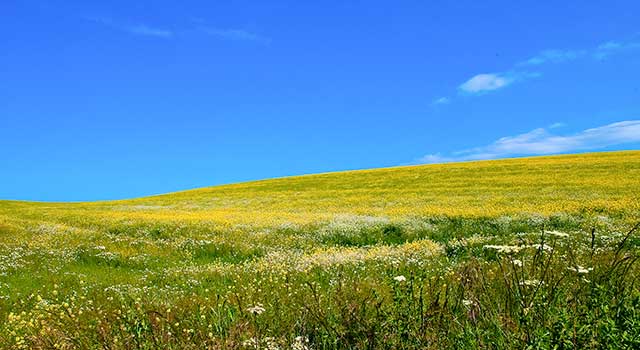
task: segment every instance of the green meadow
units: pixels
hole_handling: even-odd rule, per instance
[[[640,150],[388,168],[299,176],[212,187],[128,200],[75,203],[0,201],[0,349],[538,349],[640,349],[640,226]]]

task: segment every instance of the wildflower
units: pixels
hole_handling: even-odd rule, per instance
[[[533,244],[529,246],[538,250],[544,250],[549,252],[553,251],[553,248],[550,246],[546,244]]]
[[[540,282],[542,281],[535,279],[531,279],[533,280],[527,280],[520,282],[520,285],[525,286],[536,286],[542,283]]]
[[[593,270],[593,268],[586,268],[579,265],[578,264],[575,268],[573,267],[569,267],[568,270],[573,271],[579,274],[586,274]]]
[[[522,261],[518,259],[515,259],[512,261],[513,265],[521,267],[523,266],[523,262]]]
[[[508,254],[520,252],[519,251],[523,248],[519,246],[498,245],[497,245],[486,245],[482,247],[485,249],[491,249],[495,250],[499,253],[504,253]]]
[[[474,302],[472,300],[464,299],[462,302],[465,307],[468,307],[474,304]]]
[[[291,345],[291,349],[294,350],[309,350],[312,349],[308,346],[309,340],[307,337],[301,336],[297,336],[294,340],[294,341]]]
[[[261,304],[257,304],[253,306],[248,308],[247,309],[248,312],[255,315],[259,315],[265,311],[265,309]]]
[[[243,341],[242,345],[245,347],[253,347],[258,348],[259,344],[259,340],[254,337],[251,338]]]
[[[406,281],[406,277],[402,275],[400,275],[393,278],[393,279],[398,282],[402,282]]]
[[[570,236],[566,233],[557,231],[547,231],[546,233],[550,235],[552,235],[561,238],[566,238]]]
[[[267,337],[263,339],[264,345],[266,345],[264,348],[268,350],[280,350],[280,348],[275,338],[271,337]]]

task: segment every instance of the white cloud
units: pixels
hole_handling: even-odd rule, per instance
[[[566,124],[562,122],[558,122],[554,123],[550,125],[549,126],[550,130],[551,129],[561,128],[566,126]]]
[[[506,76],[501,75],[501,73],[493,73],[489,74],[479,74],[471,78],[464,83],[459,86],[459,89],[465,92],[472,93],[478,93],[495,90],[505,87],[511,84],[514,80]]]
[[[547,63],[559,63],[574,60],[585,55],[588,52],[585,50],[558,50],[554,49],[552,50],[546,50],[541,52],[537,55],[525,61],[518,64],[519,65],[539,65]]]
[[[252,32],[241,29],[223,29],[207,27],[201,27],[200,30],[206,34],[229,40],[247,41],[251,41],[258,42],[264,44],[269,44],[271,41],[271,39],[257,34]]]
[[[173,32],[169,30],[154,28],[144,25],[135,25],[124,28],[128,31],[134,34],[159,37],[168,38],[173,36]]]
[[[474,94],[479,94],[503,88],[508,86],[516,82],[532,78],[539,77],[541,73],[529,72],[522,72],[510,71],[512,72],[479,74],[471,78],[459,86],[459,90],[465,93]]]
[[[173,31],[166,29],[157,28],[153,27],[143,24],[125,24],[114,21],[112,19],[103,17],[84,17],[85,19],[95,23],[101,24],[115,29],[127,32],[133,34],[137,35],[154,37],[165,38],[169,38],[174,35]]]
[[[426,155],[418,159],[417,163],[435,164],[438,163],[445,163],[453,161],[450,157],[445,157],[443,156],[439,153],[435,154],[432,154]]]
[[[198,31],[205,34],[227,40],[246,41],[250,41],[265,44],[271,44],[271,39],[243,29],[224,29],[204,26],[205,20],[198,18],[192,18],[191,21],[198,25],[190,30],[181,30],[181,34]],[[150,26],[145,24],[131,24],[118,22],[106,17],[83,17],[87,20],[115,29],[137,35],[161,38],[172,38],[176,33],[172,30]]]
[[[610,41],[601,44],[594,48],[590,49],[576,50],[560,49],[546,50],[541,52],[537,55],[525,61],[518,64],[519,66],[528,65],[540,65],[550,63],[561,63],[578,59],[586,56],[590,56],[596,59],[601,60],[609,57],[610,56],[623,51],[640,48],[640,42],[634,42]]]
[[[537,67],[548,64],[557,64],[576,60],[583,57],[592,57],[598,60],[602,60],[607,58],[611,55],[634,49],[640,49],[640,42],[636,41],[629,41],[625,42],[615,41],[609,41],[591,49],[574,50],[568,49],[557,49],[545,50],[530,58],[522,62],[515,64],[513,69],[500,73],[491,73],[477,74],[459,86],[459,90],[466,93],[477,94],[504,88],[511,85],[515,82],[538,76],[541,74],[521,71],[521,67]]]
[[[486,146],[455,152],[450,155],[432,154],[419,158],[418,163],[437,163],[461,161],[503,158],[513,156],[542,155],[601,149],[612,146],[635,143],[640,143],[640,120],[628,120],[585,130],[571,135],[555,135],[542,127],[523,134],[504,137]]]
[[[451,102],[449,98],[447,97],[441,97],[437,99],[436,99],[431,103],[434,105],[439,105],[448,104]]]
[[[593,57],[598,60],[603,60],[617,53],[624,51],[635,49],[640,49],[640,42],[626,42],[610,41],[600,45],[595,49],[593,53]]]

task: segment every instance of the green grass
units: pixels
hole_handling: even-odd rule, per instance
[[[637,283],[640,240],[636,224],[640,221],[640,151],[629,151],[378,169],[302,176],[220,186],[129,200],[77,203],[0,202],[0,349],[269,349],[539,349],[632,349],[640,347],[640,289]]]

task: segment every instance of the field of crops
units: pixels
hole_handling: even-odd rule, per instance
[[[0,201],[0,349],[486,349],[556,348],[561,349],[640,349],[640,294],[638,261],[640,254],[640,150],[379,169],[302,176],[227,185],[130,200],[81,203],[44,203]]]

